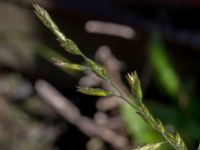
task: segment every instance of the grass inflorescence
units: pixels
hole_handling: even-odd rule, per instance
[[[33,5],[35,12],[38,17],[42,22],[56,37],[62,47],[68,52],[74,55],[82,57],[85,62],[86,62],[84,66],[77,64],[72,64],[61,61],[57,59],[53,59],[56,65],[62,68],[68,68],[81,71],[88,70],[92,71],[97,76],[104,81],[114,90],[110,91],[106,90],[97,88],[82,87],[78,87],[78,91],[85,94],[97,96],[115,96],[119,97],[127,102],[146,123],[155,130],[162,135],[166,142],[160,142],[153,144],[149,144],[145,146],[140,148],[135,148],[138,150],[144,150],[149,149],[147,150],[155,149],[159,147],[164,143],[168,142],[175,150],[187,150],[185,143],[179,133],[172,134],[171,132],[167,131],[165,127],[161,121],[153,116],[147,107],[142,100],[143,96],[140,81],[136,72],[128,74],[126,77],[130,86],[132,96],[124,95],[121,89],[113,83],[105,67],[102,66],[93,60],[84,55],[84,53],[80,50],[75,42],[65,36],[60,30],[56,24],[52,19],[46,10],[38,5]]]

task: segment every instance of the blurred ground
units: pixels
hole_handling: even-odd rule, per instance
[[[86,96],[76,92],[75,85],[96,86],[100,85],[107,86],[89,72],[79,73],[60,70],[50,61],[52,57],[65,58],[66,61],[81,62],[81,60],[66,53],[58,44],[54,37],[39,21],[33,12],[32,3],[38,3],[47,9],[66,36],[72,38],[89,57],[94,58],[105,66],[117,84],[125,89],[126,82],[124,76],[128,72],[137,70],[141,78],[144,94],[144,101],[153,113],[164,122],[169,130],[178,129],[191,149],[195,149],[200,141],[200,135],[198,131],[200,127],[199,96],[200,81],[199,76],[200,57],[199,10],[199,1],[178,1],[154,0],[144,1],[126,0],[110,1],[50,0],[0,0],[0,150],[30,150],[34,149],[63,150],[77,150],[81,149],[94,150],[104,150],[127,149],[151,142],[161,141],[162,139],[131,111],[129,107],[116,98],[101,98]]]

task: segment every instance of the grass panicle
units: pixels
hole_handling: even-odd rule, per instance
[[[94,61],[90,59],[82,53],[82,51],[78,48],[77,44],[70,39],[65,37],[65,35],[63,34],[47,12],[46,10],[38,5],[33,5],[35,9],[35,12],[38,17],[43,23],[57,38],[57,39],[62,47],[68,52],[72,54],[81,56],[85,61],[87,65],[87,66],[82,67],[84,66],[77,64],[67,64],[67,63],[56,60],[55,63],[62,68],[69,67],[72,69],[79,70],[83,71],[86,67],[87,68],[103,80],[107,82],[108,85],[114,89],[113,91],[109,91],[101,89],[95,88],[82,87],[78,87],[78,91],[85,94],[97,96],[117,96],[121,98],[131,105],[133,108],[142,119],[151,127],[163,136],[164,138],[174,149],[179,150],[187,150],[187,148],[183,140],[177,131],[175,135],[166,130],[166,129],[161,121],[153,116],[145,105],[142,100],[143,95],[142,94],[142,90],[141,86],[140,81],[136,72],[127,75],[127,79],[129,83],[131,88],[132,96],[130,97],[126,96],[121,93],[123,93],[121,89],[113,83],[105,68]],[[164,143],[162,141],[161,143],[151,144],[145,146],[140,148],[134,149],[137,150],[150,150],[155,149],[159,147]]]

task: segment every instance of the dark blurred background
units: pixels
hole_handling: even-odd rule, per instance
[[[82,60],[67,53],[61,48],[53,35],[42,24],[34,14],[32,4],[38,4],[47,10],[65,35],[75,41],[86,55],[96,60],[106,66],[111,75],[122,88],[127,84],[124,76],[129,72],[137,70],[142,83],[144,95],[144,102],[155,116],[159,118],[166,124],[166,128],[172,132],[177,129],[183,137],[190,149],[197,149],[200,138],[200,99],[199,89],[200,85],[200,0],[98,0],[94,1],[90,0],[0,0],[0,150],[77,150],[81,149],[92,150],[107,150],[128,149],[152,142],[162,141],[163,139],[146,125],[135,113],[130,107],[115,98],[101,98],[82,95],[76,91],[76,85],[93,86],[105,85],[89,72],[82,73],[59,69],[51,61],[52,56],[70,62],[83,63]],[[170,149],[167,144],[163,149]]]

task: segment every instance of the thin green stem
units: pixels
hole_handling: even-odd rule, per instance
[[[175,144],[171,142],[171,141],[165,133],[166,132],[161,132],[161,133],[163,136],[168,142],[175,150],[180,150]]]
[[[114,95],[122,99],[126,102],[132,107],[136,110],[139,108],[137,107],[140,107],[141,104],[142,106],[141,101],[135,100],[137,105],[140,105],[138,106],[136,106],[127,99],[124,95],[121,89],[116,86],[112,81],[112,80],[109,79],[108,82],[113,89],[116,89],[114,90],[118,92],[116,93],[118,94]],[[180,148],[170,140],[170,139],[166,134],[164,129],[164,132],[161,131],[163,130],[157,130],[153,127],[151,128],[153,128],[158,132],[159,132],[163,135],[164,139],[166,139],[167,142],[176,150],[183,150]],[[154,121],[156,119],[150,114],[151,116],[149,117],[153,118]],[[187,150],[187,147],[183,148],[186,150]],[[158,126],[156,125],[154,124],[154,126]],[[138,102],[140,103],[137,103]]]
[[[129,105],[135,109],[137,109],[137,108],[134,104],[129,101],[129,98],[127,98],[123,95],[125,95],[120,88],[119,88],[114,84],[110,78],[109,77],[107,81],[113,89],[117,92],[116,95],[118,97],[122,99],[128,103]]]

